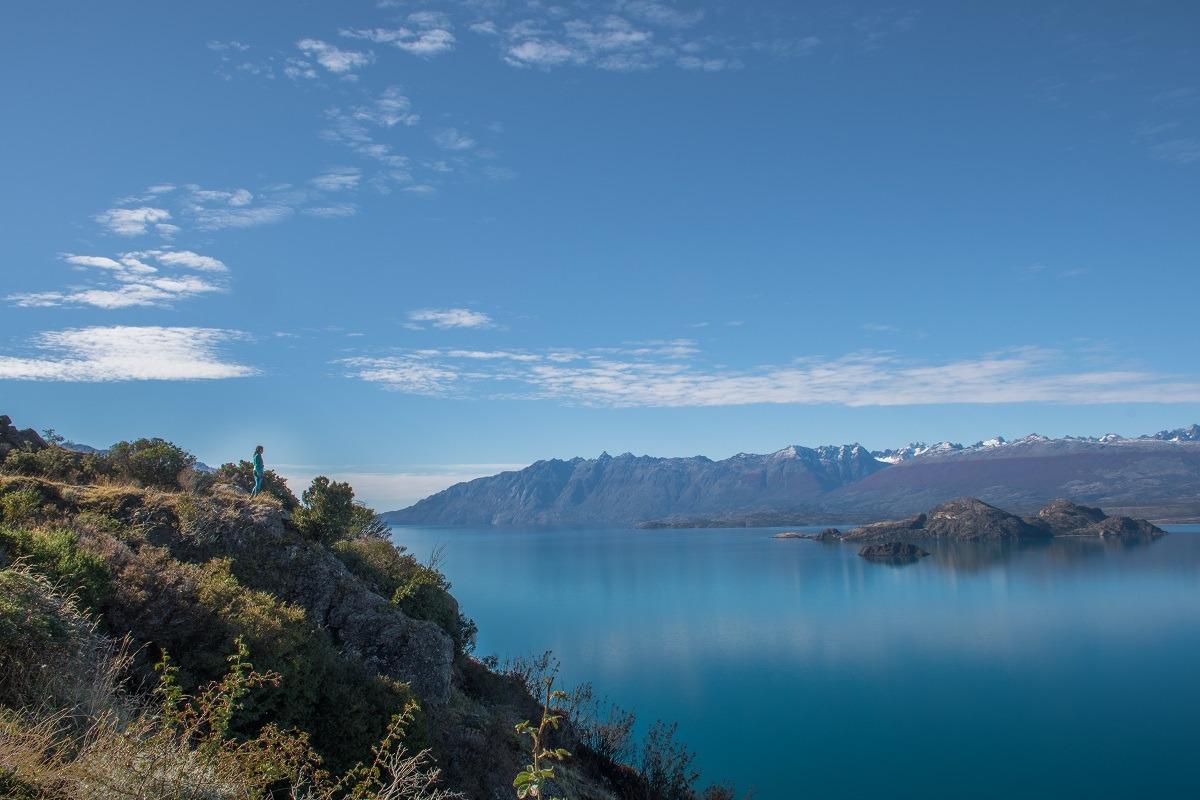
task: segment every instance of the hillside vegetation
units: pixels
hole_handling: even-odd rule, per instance
[[[365,798],[515,797],[514,778],[527,790],[574,798],[721,798],[733,793],[719,786],[697,793],[691,755],[661,723],[640,744],[632,741],[633,716],[594,700],[588,687],[550,692],[555,670],[550,657],[505,663],[473,657],[475,627],[460,611],[443,574],[391,543],[375,512],[354,501],[351,486],[321,477],[297,498],[278,475],[269,474],[264,494],[248,495],[249,463],[226,464],[214,473],[196,471],[194,458],[171,443],[152,438],[117,444],[104,453],[78,453],[58,447],[53,436],[18,430],[0,416],[0,798]],[[541,732],[531,751],[529,731]]]

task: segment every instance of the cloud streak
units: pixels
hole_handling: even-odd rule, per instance
[[[87,272],[92,269],[99,282],[89,286],[73,286],[63,290],[12,294],[6,298],[20,307],[90,306],[109,310],[139,306],[165,306],[179,300],[202,294],[224,291],[225,284],[182,271],[198,271],[214,276],[228,272],[226,265],[218,259],[188,250],[154,249],[122,253],[116,258],[103,256],[64,254],[63,260],[77,269]],[[173,272],[163,273],[164,268]]]
[[[1134,402],[1177,403],[1200,401],[1200,380],[1136,370],[1077,370],[1066,354],[1038,348],[1022,348],[995,354],[940,363],[915,363],[887,353],[857,353],[835,358],[802,358],[788,363],[740,370],[704,364],[692,343],[681,341],[590,350],[517,353],[443,350],[424,350],[380,357],[359,357],[341,362],[352,377],[401,392],[462,397],[480,396],[556,400],[572,405],[606,407],[695,407],[764,404],[866,406],[1021,403],[1031,402],[1087,405]]]
[[[72,329],[40,333],[32,342],[37,355],[25,356],[0,355],[0,380],[74,382],[104,382],[158,380],[214,380],[249,376],[258,373],[254,368],[224,360],[219,353],[221,345],[244,335],[235,331],[209,328],[112,326]]]

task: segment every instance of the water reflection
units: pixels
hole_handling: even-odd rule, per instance
[[[396,536],[422,558],[437,544],[446,544],[446,569],[465,611],[480,625],[480,652],[512,657],[552,648],[564,663],[564,681],[592,681],[598,690],[637,710],[644,723],[660,717],[677,721],[706,775],[716,778],[754,773],[760,798],[897,796],[891,777],[910,770],[913,751],[954,753],[939,765],[939,783],[921,782],[923,797],[951,797],[989,775],[989,787],[970,796],[1032,796],[1022,775],[1037,774],[1041,796],[1185,796],[1192,721],[1200,711],[1200,689],[1190,666],[1200,660],[1200,536],[1177,533],[1159,540],[1063,539],[1017,545],[992,542],[924,545],[933,555],[899,568],[867,562],[852,544],[773,539],[774,530],[631,531],[523,531],[400,529]],[[996,752],[1005,752],[1004,770],[996,770]]]

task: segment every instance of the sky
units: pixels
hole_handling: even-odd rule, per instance
[[[548,458],[620,453],[711,456],[857,441],[875,450],[918,441],[975,441],[993,436],[1139,434],[1200,422],[1200,366],[1195,312],[1200,282],[1200,6],[1191,0],[1102,2],[500,2],[43,2],[0,8],[0,216],[0,414],[96,446],[145,435],[171,438],[211,465],[248,457],[256,443],[298,489],[316,473],[352,481],[360,497],[381,510],[403,506],[455,482]]]

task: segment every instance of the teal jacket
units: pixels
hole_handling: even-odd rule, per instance
[[[257,476],[262,476],[264,471],[264,465],[262,455],[256,452],[253,457],[253,464],[254,474]]]

